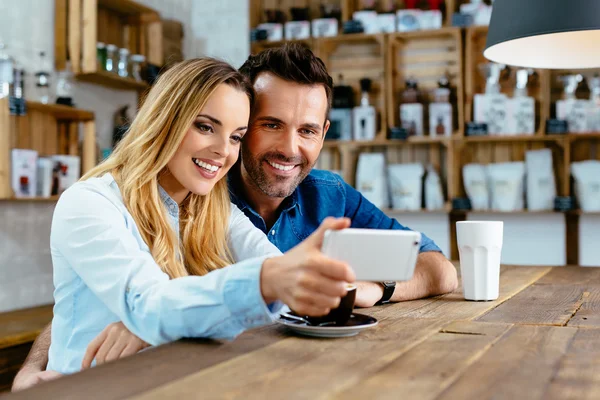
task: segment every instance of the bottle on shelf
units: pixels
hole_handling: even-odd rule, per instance
[[[104,69],[104,71],[117,73],[118,69],[118,58],[117,53],[118,49],[116,45],[108,44],[106,47],[106,63]]]
[[[25,71],[23,66],[15,61],[13,69],[13,81],[10,87],[9,107],[11,115],[17,115],[21,116],[26,115],[26,105],[24,89],[25,87]]]
[[[339,76],[339,83],[333,87],[333,91],[332,108],[329,115],[330,127],[326,137],[329,140],[342,140],[347,141],[352,140],[353,135],[352,133],[353,117],[354,97],[355,95],[352,87],[344,83],[344,79],[342,73]]]
[[[46,104],[50,103],[50,73],[47,67],[47,61],[45,52],[41,51],[39,54],[39,61],[38,70],[35,74],[36,100],[41,103]]]
[[[453,129],[453,123],[452,119],[453,113],[452,105],[450,100],[451,92],[449,81],[447,77],[442,77],[438,82],[438,88],[433,91],[433,102],[429,104],[429,136],[451,136]]]
[[[419,89],[417,80],[412,78],[406,79],[405,88],[401,95],[400,114],[401,127],[407,130],[408,136],[423,136],[424,134],[423,124],[424,118],[424,108],[422,102],[422,97]]]
[[[590,97],[588,110],[587,125],[588,131],[593,132],[600,132],[600,76],[596,73],[588,78],[588,85],[590,89]]]
[[[533,135],[535,132],[535,99],[528,96],[527,86],[530,76],[534,74],[534,71],[530,69],[520,69],[516,71],[516,83],[513,98],[509,99],[508,105],[507,122],[507,133],[513,135]]]
[[[362,93],[361,98],[360,106],[354,108],[352,112],[353,118],[353,131],[354,139],[358,141],[370,141],[375,139],[376,133],[376,118],[377,114],[375,108],[370,104],[369,95],[372,83],[371,79],[367,78],[360,79],[361,93]]]
[[[73,99],[73,91],[74,87],[73,78],[73,74],[70,63],[68,60],[66,64],[65,70],[59,71],[57,75],[56,94],[56,103],[61,105],[74,106]]]
[[[119,58],[118,62],[117,71],[118,75],[124,78],[130,77],[129,76],[129,60],[128,62],[129,56],[129,50],[125,48],[121,48],[120,50],[119,48]]]
[[[506,66],[501,64],[491,63],[484,63],[479,66],[480,71],[485,78],[486,82],[484,94],[475,94],[474,99],[474,121],[478,123],[483,123],[487,124],[488,132],[491,135],[501,135],[507,132],[506,120],[508,99],[507,96],[500,91],[500,83],[501,73],[505,70]]]
[[[563,95],[563,99],[557,101],[556,106],[556,113],[557,119],[567,121],[569,132],[576,133],[582,133],[587,131],[587,125],[586,120],[589,102],[586,100],[576,98],[576,91],[579,85],[583,80],[583,76],[580,74],[572,74],[570,75],[564,75],[559,77],[564,86]]]
[[[10,96],[10,89],[13,82],[14,76],[13,71],[14,65],[14,61],[7,52],[5,44],[0,42],[0,98],[4,98]]]

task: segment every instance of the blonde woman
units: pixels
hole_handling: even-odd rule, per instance
[[[60,198],[54,214],[51,235],[51,250],[54,269],[55,301],[48,369],[62,373],[72,373],[80,370],[87,346],[110,323],[120,321],[134,334],[152,346],[185,337],[234,338],[244,330],[269,323],[282,303],[306,315],[323,315],[336,306],[346,291],[345,283],[355,279],[348,265],[325,258],[319,251],[324,231],[349,227],[348,219],[326,220],[317,232],[283,256],[268,240],[229,200],[225,177],[228,170],[236,161],[249,117],[253,91],[247,80],[228,64],[210,59],[197,59],[178,64],[163,74],[150,92],[126,136],[107,160],[89,172]]]

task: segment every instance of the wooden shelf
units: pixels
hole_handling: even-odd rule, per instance
[[[64,121],[77,121],[81,122],[94,120],[94,113],[90,111],[75,108],[63,105],[53,104],[43,104],[43,103],[27,101],[27,106],[28,110],[34,110],[53,115],[57,120]]]
[[[103,71],[86,74],[77,74],[76,78],[81,81],[100,85],[122,90],[135,90],[139,92],[145,91],[149,87],[147,83],[137,81],[131,78],[124,78],[114,73]]]
[[[556,214],[564,214],[564,212],[556,211],[552,210],[532,211],[527,210],[511,211],[487,210],[488,211],[476,210],[453,210],[452,213],[465,214],[495,214],[518,215],[533,215]]]
[[[573,142],[580,140],[596,140],[600,139],[600,132],[591,132],[589,133],[570,133],[567,135],[570,141]]]
[[[566,137],[563,135],[495,135],[483,135],[481,136],[467,136],[463,138],[464,142],[469,143],[501,142],[558,142],[562,141]]]
[[[448,146],[452,139],[453,138],[441,136],[439,137],[421,136],[412,136],[405,140],[397,139],[391,139],[368,141],[349,141],[327,140],[324,143],[324,148],[331,148],[347,146],[350,147],[364,147],[387,146],[425,145],[430,144],[434,144]]]
[[[160,21],[159,13],[153,9],[143,5],[137,2],[129,0],[98,0],[98,6],[102,7],[123,15],[127,15],[152,14],[156,15],[157,19],[156,21]],[[148,22],[153,22],[151,21],[145,21]]]
[[[452,212],[451,207],[448,203],[444,208],[435,210],[422,209],[418,210],[402,210],[390,208],[381,210],[386,214],[390,214],[394,215],[401,214],[426,214],[447,213]]]

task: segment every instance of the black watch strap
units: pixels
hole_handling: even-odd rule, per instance
[[[381,286],[382,285],[384,290],[382,298],[381,298],[377,304],[384,304],[389,302],[393,295],[395,290],[396,282],[392,281],[388,281],[390,282],[381,282]]]

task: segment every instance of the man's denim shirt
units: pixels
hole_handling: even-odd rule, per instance
[[[394,219],[390,218],[349,185],[338,175],[329,171],[313,170],[289,197],[285,199],[280,208],[281,212],[273,227],[268,231],[264,220],[245,200],[238,168],[235,165],[229,175],[229,188],[232,202],[248,217],[255,226],[263,231],[271,242],[284,253],[298,244],[316,230],[326,217],[347,217],[351,219],[353,228],[410,230]],[[420,252],[432,251],[441,252],[438,246],[426,235],[422,234]]]

